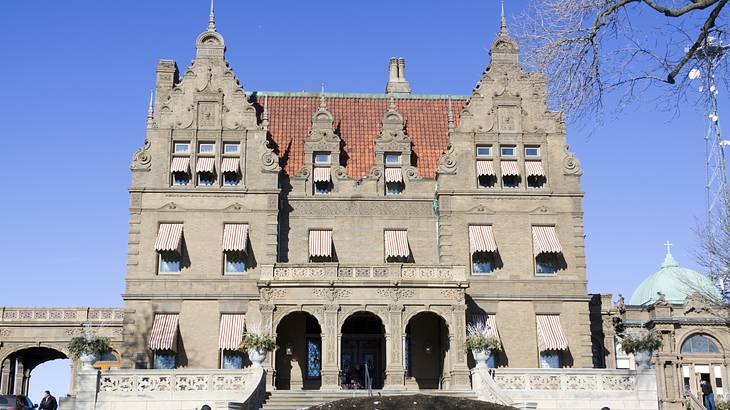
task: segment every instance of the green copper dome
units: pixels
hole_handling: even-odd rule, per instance
[[[679,263],[674,259],[668,248],[667,254],[660,270],[653,274],[643,281],[630,298],[629,305],[650,305],[656,302],[659,296],[658,292],[665,294],[666,301],[671,304],[682,304],[687,296],[693,293],[698,292],[707,295],[711,295],[717,299],[721,298],[719,291],[712,281],[705,276],[693,270],[680,267]]]

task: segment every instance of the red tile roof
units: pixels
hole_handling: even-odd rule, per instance
[[[364,177],[375,163],[374,140],[379,133],[383,116],[387,109],[388,99],[386,95],[326,95],[327,108],[334,115],[334,125],[344,143],[340,157],[350,176],[356,178]],[[294,175],[304,163],[304,146],[303,142],[311,127],[311,118],[319,105],[319,95],[312,93],[257,93],[257,103],[263,105],[264,96],[268,96],[269,130],[272,138],[277,148],[281,164],[288,175]],[[412,147],[416,160],[415,164],[423,177],[435,177],[438,160],[448,143],[448,98],[441,96],[426,96],[410,95],[404,98],[396,98],[397,110],[404,116],[406,132],[412,141]],[[459,114],[465,101],[463,97],[453,97],[452,101],[455,120],[458,126]]]

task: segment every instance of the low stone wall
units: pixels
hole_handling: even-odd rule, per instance
[[[77,393],[75,397],[62,401],[62,410],[107,410],[198,409],[205,404],[216,410],[258,410],[265,397],[265,373],[263,369],[248,368],[241,370],[197,369],[154,370],[115,370],[98,374],[94,371],[89,372],[83,371],[79,372]]]
[[[613,409],[654,410],[658,409],[657,387],[655,370],[601,369],[531,369],[501,368],[493,371],[493,377],[500,391],[511,398],[514,403],[525,403],[536,404],[538,410],[599,409],[606,407]]]

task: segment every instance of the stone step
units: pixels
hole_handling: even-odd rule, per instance
[[[315,390],[277,390],[267,394],[267,398],[261,409],[264,410],[293,410],[306,409],[312,406],[316,405],[353,397],[366,397],[369,393],[364,390],[319,391]],[[373,390],[373,400],[380,396],[424,394],[477,399],[476,394],[472,391],[431,390],[407,391]]]

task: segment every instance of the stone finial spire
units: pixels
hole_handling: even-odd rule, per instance
[[[504,4],[504,0],[501,1],[501,15],[500,32],[493,42],[489,52],[491,59],[490,68],[499,67],[504,70],[512,67],[519,66],[518,52],[519,52],[517,44],[508,34]]]
[[[397,109],[394,96],[392,93],[389,98],[389,102],[388,109],[390,111],[397,111]]]
[[[402,58],[391,57],[389,61],[389,79],[386,88],[386,94],[410,94],[411,90],[408,82],[405,78],[405,59],[401,57]]]
[[[154,94],[153,90],[150,90],[150,94],[149,101],[147,117],[147,127],[150,128],[153,126],[153,121],[154,107],[153,103],[154,99]]]
[[[448,128],[449,132],[452,132],[455,128],[455,122],[453,108],[452,100],[450,96],[448,98],[448,109],[447,114],[448,124]]]
[[[504,0],[502,0],[501,3],[501,22],[500,35],[508,35],[507,28],[505,13],[504,4]]]
[[[321,85],[320,98],[319,110],[325,110],[327,109],[325,95],[325,86],[323,82]]]
[[[269,123],[268,99],[268,95],[267,94],[265,97],[264,95],[264,101],[262,117],[262,128],[264,131],[268,131]]]
[[[216,31],[215,19],[214,10],[214,0],[210,0],[210,11],[209,16],[208,31]]]

